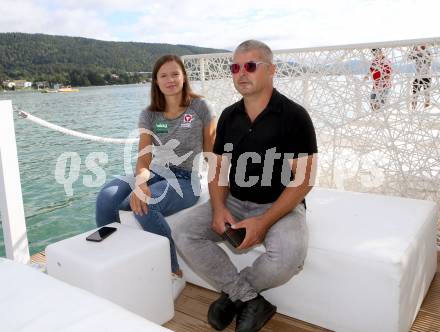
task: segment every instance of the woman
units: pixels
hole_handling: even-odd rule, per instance
[[[173,276],[173,295],[175,299],[185,285],[178,262],[176,251],[170,228],[166,221],[165,217],[191,206],[197,202],[200,186],[198,171],[198,158],[202,152],[211,152],[215,135],[214,113],[205,101],[191,90],[184,66],[180,58],[174,55],[165,55],[158,59],[152,72],[151,95],[151,104],[140,113],[139,123],[140,135],[138,156],[136,168],[135,190],[131,189],[130,185],[119,179],[114,179],[103,187],[98,195],[96,206],[96,224],[100,227],[119,220],[119,210],[132,210],[144,230],[167,237],[170,241],[171,265]],[[155,146],[154,155],[150,152],[153,144]]]
[[[371,51],[374,57],[369,69],[370,71],[370,75],[373,81],[373,88],[370,97],[370,105],[373,111],[378,111],[385,105],[392,86],[392,69],[390,61],[386,59],[382,49],[378,48],[376,49],[372,49]],[[368,79],[368,75],[365,77]]]

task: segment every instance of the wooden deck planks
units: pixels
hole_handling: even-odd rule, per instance
[[[207,313],[210,303],[218,298],[219,294],[192,284],[187,284],[184,290],[175,303],[175,315],[173,319],[165,324],[164,326],[176,332],[213,332],[217,330],[211,328],[207,322]],[[440,332],[440,252],[437,258],[437,272],[414,323],[410,332]],[[266,325],[261,331],[264,332],[317,332],[330,331],[323,328],[280,314],[276,314]],[[32,262],[41,264],[45,264],[46,259],[44,253],[43,251],[31,257]],[[233,332],[235,326],[233,322],[224,332]]]
[[[207,322],[207,313],[210,303],[218,298],[219,294],[203,288],[190,284],[188,284],[177,300],[175,305],[176,315],[173,320],[163,325],[178,332],[195,331],[215,331],[215,329],[211,328]],[[277,313],[266,326],[261,330],[267,332],[273,331],[282,332],[296,331],[300,332],[329,331],[312,325]],[[230,332],[234,332],[234,324],[231,324],[225,331]],[[197,325],[194,321],[198,321]]]

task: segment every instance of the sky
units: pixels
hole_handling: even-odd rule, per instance
[[[415,1],[411,0],[394,1],[388,0],[272,0],[262,1],[236,0],[206,1],[184,0],[177,1],[165,0],[152,1],[143,0],[0,0],[0,32],[20,32],[87,37],[102,40],[179,44],[183,44],[232,50],[241,42],[247,39],[257,39],[266,43],[274,50],[322,46],[340,45],[436,37],[440,37],[440,28],[439,17],[440,2],[436,0]]]

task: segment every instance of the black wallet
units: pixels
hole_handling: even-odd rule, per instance
[[[223,239],[227,240],[232,246],[236,248],[240,246],[240,245],[244,239],[246,234],[246,229],[244,228],[236,229],[232,229],[230,224],[225,224],[225,231],[222,235]]]

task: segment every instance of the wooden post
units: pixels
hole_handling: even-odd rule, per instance
[[[11,100],[4,100],[0,102],[0,208],[6,253],[7,258],[23,263],[30,263],[30,258],[22,195],[19,168],[13,117],[13,110]]]

